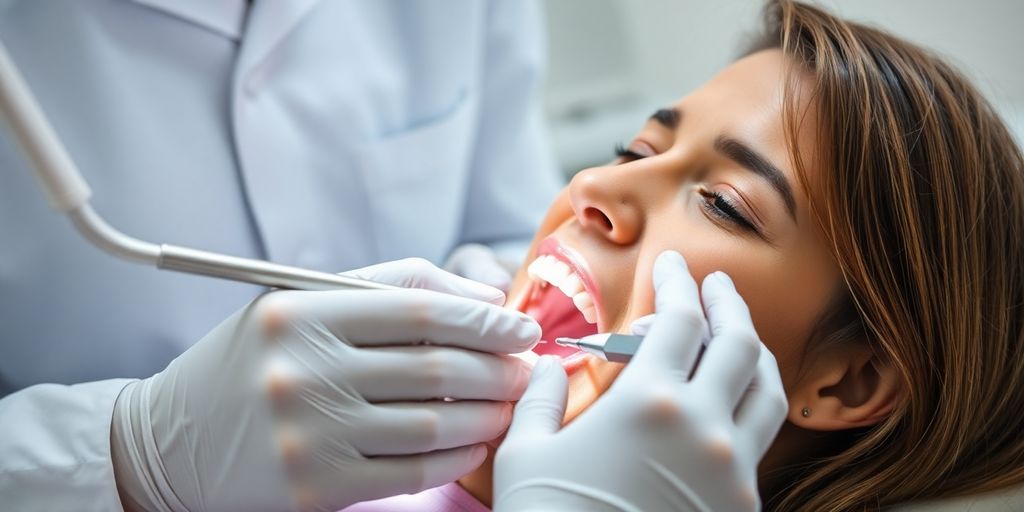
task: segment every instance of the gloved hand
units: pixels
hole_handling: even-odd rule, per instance
[[[757,510],[759,502],[755,468],[785,419],[787,404],[774,358],[757,338],[746,306],[725,274],[716,272],[703,280],[703,312],[695,283],[678,252],[662,253],[653,267],[657,315],[641,347],[610,389],[574,421],[559,431],[566,399],[566,373],[547,355],[536,365],[530,386],[517,406],[507,437],[497,452],[495,466],[495,511],[553,510],[686,511]],[[700,351],[705,311],[712,338],[692,377],[688,379]]]
[[[444,264],[444,270],[488,285],[507,292],[512,279],[512,271],[504,265],[492,248],[480,244],[465,244],[455,249]]]
[[[443,272],[423,260],[405,260],[357,270],[349,275],[405,286],[419,286],[447,293],[417,289],[386,291],[276,291],[266,294],[221,324],[157,375],[129,385],[116,400],[111,436],[116,482],[126,506],[155,510],[282,510],[300,508],[333,511],[359,501],[417,491],[449,482],[476,468],[485,458],[484,442],[499,436],[510,422],[511,404],[523,393],[531,371],[520,360],[503,354],[526,350],[539,339],[540,327],[528,316],[496,306],[505,299],[498,290]]]

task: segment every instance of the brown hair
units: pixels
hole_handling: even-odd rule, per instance
[[[813,345],[819,346],[826,339],[866,342],[899,374],[904,397],[891,415],[873,428],[849,435],[831,454],[796,469],[798,476],[787,488],[766,490],[767,508],[810,511],[874,509],[912,500],[982,492],[1024,481],[1024,165],[1019,147],[992,108],[961,74],[928,51],[876,29],[840,19],[820,9],[788,0],[773,0],[767,7],[769,46],[779,48],[813,78],[813,96],[819,145],[817,162],[801,163],[794,143],[801,120],[796,114],[796,85],[787,89],[787,130],[798,174],[811,193],[813,214],[831,245],[845,281],[847,294],[826,318],[839,319]],[[806,166],[821,168],[826,179],[808,180]]]

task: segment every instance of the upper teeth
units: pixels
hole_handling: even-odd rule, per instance
[[[587,322],[593,324],[597,321],[596,307],[592,297],[585,290],[581,280],[567,264],[550,255],[541,255],[528,266],[528,276],[555,286],[568,297],[572,298],[573,302],[583,315]]]

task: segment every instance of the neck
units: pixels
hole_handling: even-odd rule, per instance
[[[793,485],[794,471],[811,458],[826,456],[835,443],[833,433],[803,429],[787,421],[783,425],[771,446],[762,459],[758,469],[759,490],[764,502],[782,490]]]

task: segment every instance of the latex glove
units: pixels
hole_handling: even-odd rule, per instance
[[[444,264],[444,269],[450,272],[488,285],[506,292],[512,280],[512,271],[503,263],[494,250],[487,246],[479,244],[465,244],[455,249]]]
[[[129,385],[116,401],[111,438],[116,481],[127,505],[150,510],[266,510],[305,509],[336,510],[358,501],[414,492],[450,482],[476,468],[485,458],[484,442],[499,436],[510,422],[511,404],[523,393],[531,371],[519,359],[501,354],[524,351],[539,339],[540,327],[528,316],[496,306],[505,299],[498,290],[446,273],[422,260],[403,260],[354,271],[351,275],[407,286],[420,286],[448,293],[415,289],[390,291],[276,291],[266,294],[216,328],[157,375]]]
[[[559,430],[565,405],[567,380],[561,366],[546,356],[536,365],[529,389],[519,403],[506,438],[497,452],[495,466],[495,511],[547,510],[701,511],[756,510],[759,506],[756,467],[784,420],[787,404],[774,358],[758,340],[747,308],[726,275],[718,272],[703,280],[703,312],[696,285],[678,252],[659,255],[654,268],[657,316],[637,353],[607,392],[573,422]],[[687,379],[698,357],[705,314],[713,337],[691,379]]]

